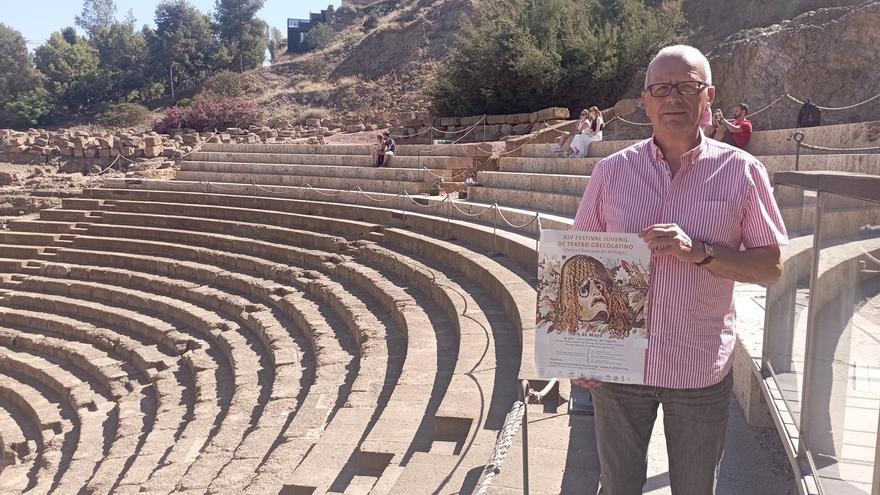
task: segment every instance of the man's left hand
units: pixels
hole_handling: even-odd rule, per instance
[[[639,237],[645,241],[648,247],[654,255],[671,255],[683,261],[694,263],[701,261],[705,257],[705,253],[695,245],[696,243],[676,224],[655,224],[645,229],[639,233]]]

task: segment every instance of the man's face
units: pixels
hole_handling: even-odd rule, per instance
[[[642,100],[649,118],[653,125],[655,132],[668,133],[695,131],[699,125],[702,114],[714,98],[715,88],[710,86],[693,95],[681,95],[674,87],[668,96],[652,96],[647,89],[642,91]],[[680,57],[672,56],[667,56],[655,61],[649,68],[647,79],[647,86],[659,83],[678,83],[688,81],[704,81],[705,76],[696,68]]]
[[[744,116],[744,112],[742,108],[738,105],[734,107],[732,114],[735,120],[736,119],[740,119]]]

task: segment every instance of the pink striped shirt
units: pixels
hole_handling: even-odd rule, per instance
[[[580,204],[572,230],[636,233],[654,224],[677,223],[691,238],[734,249],[787,244],[787,236],[781,215],[772,193],[766,169],[756,158],[743,151],[717,141],[702,138],[701,144],[681,157],[681,169],[672,177],[666,161],[652,139],[648,139],[605,158],[596,165]],[[701,388],[718,383],[732,369],[735,335],[734,281],[714,274],[706,268],[667,255],[652,259],[650,285],[649,343],[645,375],[646,385],[673,388]]]

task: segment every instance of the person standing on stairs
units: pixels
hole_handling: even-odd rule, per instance
[[[572,230],[637,233],[651,250],[648,329],[650,335],[645,366],[645,386],[574,379],[572,384],[592,389],[600,473],[600,495],[641,495],[646,482],[648,444],[660,404],[663,411],[672,495],[714,495],[725,442],[733,381],[732,372],[735,337],[734,282],[772,284],[781,277],[780,246],[787,243],[787,233],[764,166],[754,157],[741,150],[704,137],[699,120],[715,98],[709,62],[697,48],[679,45],[663,48],[649,64],[641,98],[654,130],[652,137],[604,158],[596,165],[581,201]]]

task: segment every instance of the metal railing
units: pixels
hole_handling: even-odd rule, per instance
[[[862,493],[880,495],[880,425],[874,416],[880,409],[880,380],[880,311],[872,312],[872,303],[880,307],[880,237],[871,226],[880,225],[880,176],[825,171],[815,172],[777,172],[774,177],[775,191],[793,241],[783,250],[784,270],[781,281],[767,289],[763,346],[761,360],[762,389],[791,462],[801,494]],[[795,140],[802,146],[803,134]]]

